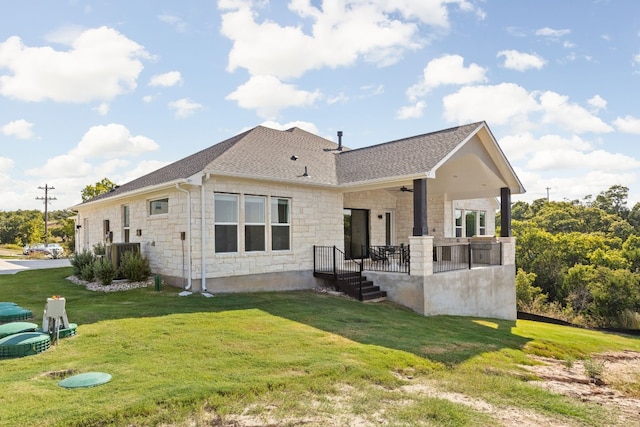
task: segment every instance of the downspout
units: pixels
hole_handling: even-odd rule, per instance
[[[176,188],[180,191],[187,194],[187,215],[188,221],[187,232],[187,236],[188,256],[187,254],[189,268],[188,269],[188,278],[186,290],[191,289],[192,283],[192,259],[191,236],[191,192],[180,187],[180,183],[176,183]]]
[[[205,182],[208,178],[209,174],[202,176],[201,195],[201,286],[202,292],[207,292],[206,285],[206,235],[205,206]]]

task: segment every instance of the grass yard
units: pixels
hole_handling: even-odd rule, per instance
[[[165,287],[158,293],[152,287],[113,293],[91,292],[66,280],[71,268],[22,272],[16,275],[0,275],[0,301],[10,301],[32,310],[35,323],[41,323],[46,298],[56,294],[66,298],[69,321],[78,324],[78,333],[37,356],[0,360],[0,423],[4,426],[98,426],[213,425],[224,426],[289,425],[494,426],[504,423],[493,413],[450,397],[459,396],[505,411],[518,410],[526,419],[572,426],[613,426],[616,415],[611,409],[554,394],[532,384],[533,376],[521,366],[534,363],[528,355],[581,359],[603,351],[640,350],[640,339],[527,321],[514,322],[446,316],[424,317],[391,303],[364,304],[349,299],[311,292],[265,293],[178,297],[179,289]],[[64,389],[56,384],[66,375],[97,371],[112,374],[112,382],[92,388]],[[640,395],[637,383],[630,391]]]

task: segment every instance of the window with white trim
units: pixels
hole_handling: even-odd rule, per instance
[[[277,251],[290,250],[290,199],[273,197],[271,199],[271,228],[272,250]]]
[[[161,199],[151,200],[149,203],[149,215],[154,216],[152,215],[168,214],[168,198]]]
[[[123,205],[122,210],[123,237],[124,237],[123,241],[126,243],[130,242],[130,207],[127,205]]]
[[[477,235],[482,235],[486,234],[486,211],[469,210],[455,209],[454,217],[455,237],[471,237]]]
[[[215,253],[221,253],[238,252],[238,195],[232,194],[215,193],[214,198],[214,211],[215,233]]]
[[[244,197],[244,237],[245,245],[244,249],[246,252],[265,251],[266,227],[266,198],[262,196],[247,196]]]

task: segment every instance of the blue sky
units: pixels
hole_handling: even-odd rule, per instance
[[[640,103],[640,2],[633,0],[330,0],[111,1],[2,1],[0,16],[0,210],[43,209],[43,185],[53,186],[50,209],[63,209],[80,202],[81,189],[106,177],[121,184],[262,123],[282,130],[295,125],[335,141],[338,129],[344,131],[344,145],[356,148],[485,119],[528,191],[513,199],[531,201],[549,195],[552,200],[576,199],[621,184],[630,188],[630,207],[640,200]]]

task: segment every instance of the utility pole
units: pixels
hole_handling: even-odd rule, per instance
[[[57,199],[54,197],[49,197],[48,194],[49,190],[55,189],[55,187],[46,185],[43,187],[38,187],[38,189],[45,190],[45,197],[36,197],[36,200],[43,200],[45,207],[44,213],[45,233],[45,245],[48,244],[48,206],[49,202]]]

